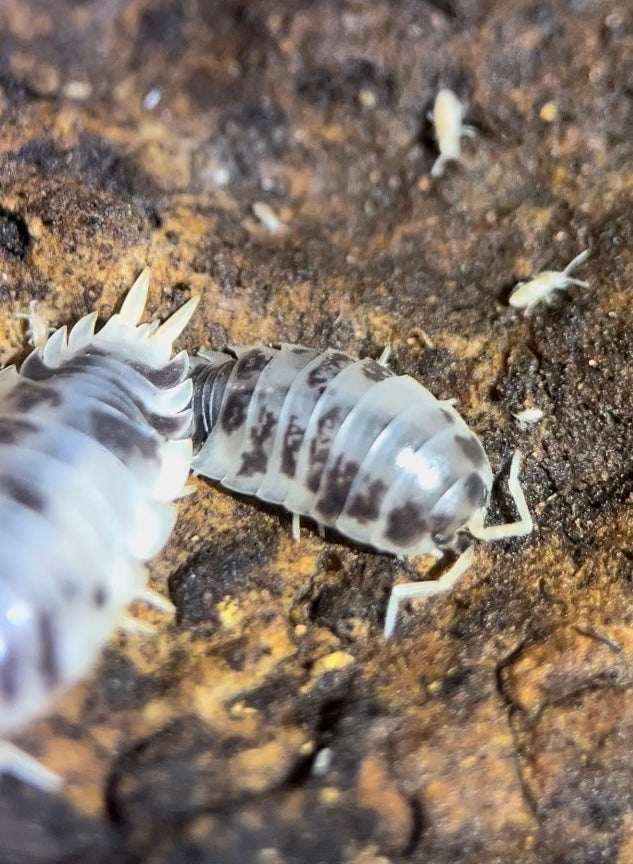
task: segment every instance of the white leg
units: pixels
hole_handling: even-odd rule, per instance
[[[295,542],[300,542],[300,514],[296,513],[293,513],[292,520],[292,535]]]
[[[197,492],[197,489],[194,485],[186,484],[180,492],[173,496],[173,500],[180,500],[187,497],[191,496]]]
[[[159,611],[171,616],[175,614],[176,608],[172,602],[161,594],[148,587],[146,587],[137,594],[137,599],[145,603]]]
[[[478,136],[478,132],[477,128],[472,125],[468,124],[463,124],[461,128],[461,134],[464,136],[473,138]]]
[[[566,277],[566,281],[565,288],[569,285],[573,285],[582,287],[586,288],[590,287],[588,282],[574,278],[570,277]]]
[[[0,741],[0,774],[5,773],[10,775],[27,784],[51,793],[57,792],[62,786],[63,779],[39,762],[32,756],[8,741]]]
[[[29,313],[15,313],[17,319],[26,321],[26,333],[29,344],[36,348],[43,348],[50,334],[55,329],[49,327],[45,319],[37,313],[36,308],[37,310],[38,300],[31,300],[29,304]]]
[[[157,628],[153,625],[129,615],[124,615],[118,625],[121,630],[130,635],[136,636],[140,635],[145,636],[155,636],[157,633]]]
[[[483,526],[481,517],[471,522],[468,526],[468,530],[475,538],[485,541],[491,541],[527,535],[533,531],[533,521],[518,477],[520,469],[520,453],[517,449],[513,455],[509,474],[508,487],[519,515],[519,520],[515,522],[485,527]]]
[[[378,364],[386,367],[391,356],[392,350],[390,345],[386,345],[377,361]]]
[[[321,539],[325,539],[325,527],[322,523],[317,523],[317,527],[319,536]]]
[[[451,568],[437,580],[399,584],[394,586],[389,599],[384,628],[384,638],[390,638],[395,628],[399,607],[401,603],[407,600],[422,596],[431,596],[451,590],[460,577],[470,568],[473,558],[473,549],[469,547],[457,560]]]
[[[430,173],[432,177],[439,177],[443,175],[445,166],[449,160],[444,155],[440,154],[435,161],[431,169]]]

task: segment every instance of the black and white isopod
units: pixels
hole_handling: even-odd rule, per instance
[[[483,527],[494,479],[488,458],[478,438],[449,402],[441,402],[412,377],[395,374],[379,361],[355,358],[335,350],[319,351],[285,343],[278,348],[255,347],[235,357],[223,352],[210,352],[192,359],[194,430],[194,471],[231,489],[283,507],[295,514],[295,527],[303,515],[356,541],[399,556],[440,555],[457,547],[459,532],[466,530],[477,539],[494,540],[531,533],[533,523],[518,479],[519,453],[514,453],[508,484],[520,517],[518,522]],[[385,635],[390,635],[395,626],[399,604],[407,598],[448,590],[471,563],[466,552],[440,580],[396,585],[391,594],[385,624]]]

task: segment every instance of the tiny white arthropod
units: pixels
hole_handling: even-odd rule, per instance
[[[431,176],[436,177],[442,176],[446,163],[450,161],[462,162],[461,153],[461,138],[465,136],[472,137],[476,136],[476,130],[471,126],[463,124],[463,108],[462,104],[454,92],[446,88],[442,88],[437,94],[434,104],[433,111],[429,113],[429,118],[434,125],[439,154],[431,169]]]
[[[252,206],[253,213],[270,234],[287,234],[289,231],[288,225],[281,221],[271,207],[265,202],[257,201]]]
[[[172,345],[192,315],[198,299],[192,299],[160,326],[156,322],[137,326],[145,306],[149,276],[146,269],[137,280],[117,313],[95,334],[96,312],[81,318],[68,334],[63,326],[27,357],[19,372],[12,366],[0,371],[0,739],[0,769],[44,788],[55,789],[60,779],[6,740],[50,708],[59,694],[90,670],[107,640],[119,624],[125,607],[145,590],[146,574],[142,562],[157,554],[166,541],[177,518],[173,501],[182,491],[190,468],[192,445],[190,436],[192,383],[187,379],[188,357],[183,351],[171,360]]]
[[[539,408],[527,408],[517,413],[513,414],[519,425],[522,430],[527,430],[530,426],[539,422],[544,416],[543,410]]]
[[[252,348],[236,357],[214,351],[192,359],[194,430],[194,471],[240,493],[250,494],[336,530],[355,541],[399,556],[440,555],[459,546],[459,532],[467,530],[478,539],[492,540],[528,534],[533,523],[518,480],[519,454],[514,454],[508,483],[520,516],[519,522],[483,528],[494,476],[481,443],[450,403],[441,402],[410,376],[397,376],[382,364],[370,359],[358,360],[336,350],[319,351],[285,343],[279,348]],[[464,555],[440,581],[398,585],[392,591],[384,630],[388,636],[395,626],[398,604],[407,598],[447,590],[465,570],[468,559]]]
[[[576,268],[586,261],[589,255],[589,250],[585,250],[578,255],[561,271],[543,271],[527,282],[519,282],[513,290],[509,298],[509,303],[512,307],[524,309],[526,315],[530,315],[533,310],[539,303],[544,302],[550,304],[556,290],[567,290],[569,285],[577,285],[583,287],[589,287],[589,283],[573,278],[569,274]]]

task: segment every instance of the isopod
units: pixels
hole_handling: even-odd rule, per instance
[[[461,161],[461,140],[463,136],[474,137],[476,132],[473,127],[463,123],[463,108],[462,104],[454,92],[447,88],[442,88],[437,94],[434,104],[433,111],[429,113],[429,118],[434,125],[436,139],[439,151],[439,155],[431,168],[431,176],[436,177],[442,176],[446,163],[450,161]]]
[[[525,431],[531,426],[540,422],[544,416],[544,411],[539,408],[526,408],[519,412],[513,414],[521,430]]]
[[[255,347],[232,356],[224,352],[210,352],[192,359],[194,430],[193,470],[239,493],[251,495],[336,530],[354,541],[400,556],[440,555],[459,546],[458,535],[466,529],[477,539],[492,540],[523,535],[533,530],[531,517],[518,479],[519,453],[513,456],[509,484],[520,518],[516,523],[484,527],[493,480],[490,464],[480,441],[450,403],[439,401],[412,377],[395,374],[374,359],[356,359],[337,350],[320,351],[283,343],[280,348]],[[408,597],[445,590],[466,562],[458,558],[457,567],[438,582],[398,585],[393,589],[384,630],[388,636],[395,625],[398,603]]]
[[[173,500],[181,493],[189,472],[192,450],[190,434],[192,382],[187,378],[189,362],[184,350],[171,359],[172,346],[193,313],[198,299],[190,300],[159,327],[158,321],[137,326],[145,307],[149,275],[145,269],[127,295],[120,310],[95,334],[96,312],[81,318],[69,333],[62,327],[26,358],[19,371],[12,365],[0,372],[0,737],[0,770],[46,789],[56,789],[60,779],[6,739],[22,730],[33,719],[50,709],[58,695],[89,671],[131,600],[143,594],[147,575],[141,563],[158,553],[166,541],[177,517]]]
[[[550,304],[556,290],[566,290],[570,284],[585,287],[589,287],[588,283],[571,277],[570,273],[587,260],[590,250],[585,250],[578,255],[561,271],[543,271],[527,282],[521,282],[516,285],[509,297],[509,303],[512,307],[524,309],[526,315],[530,315],[536,306],[542,302]]]

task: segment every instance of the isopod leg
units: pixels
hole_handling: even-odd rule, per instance
[[[449,160],[444,154],[440,154],[436,159],[431,168],[430,175],[435,178],[442,176],[446,165]]]
[[[8,741],[0,741],[0,774],[8,774],[25,783],[47,792],[53,793],[59,790],[62,785],[62,778],[36,760],[35,758]]]
[[[299,542],[300,538],[300,513],[293,513],[292,520],[292,535],[295,542]]]
[[[123,616],[118,625],[121,630],[126,633],[133,636],[155,636],[157,633],[157,629],[154,625],[129,615]]]
[[[176,610],[174,604],[167,598],[150,588],[144,587],[137,595],[137,599],[143,602],[166,615],[173,616]]]
[[[384,637],[389,639],[395,628],[399,607],[404,601],[423,596],[431,596],[449,591],[471,566],[473,558],[473,549],[468,549],[462,554],[448,571],[436,580],[398,584],[393,587],[388,604],[384,628]]]
[[[378,364],[382,366],[387,367],[390,358],[392,353],[391,345],[386,345],[377,361]]]
[[[580,286],[581,287],[586,288],[590,287],[589,282],[570,277],[566,277],[565,288],[566,288],[570,285]]]
[[[533,521],[519,480],[520,462],[520,453],[517,449],[513,455],[509,474],[508,487],[519,515],[519,520],[515,522],[485,527],[481,524],[481,519],[477,522],[469,524],[468,529],[475,538],[485,541],[491,541],[527,535],[533,531]]]

